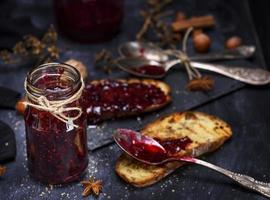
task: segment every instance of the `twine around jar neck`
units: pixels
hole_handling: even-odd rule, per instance
[[[24,85],[24,86],[26,93],[26,99],[29,100],[23,103],[27,106],[30,106],[39,110],[49,112],[56,118],[70,126],[74,126],[74,127],[78,128],[78,125],[74,124],[73,121],[79,118],[82,114],[82,109],[78,107],[67,107],[65,106],[77,100],[81,97],[83,90],[85,86],[83,78],[81,76],[81,86],[75,94],[64,100],[54,100],[56,101],[49,100],[43,95],[38,96],[38,97],[32,94],[31,93],[28,89],[27,77],[25,80]],[[74,111],[78,113],[73,117],[67,116],[67,113],[64,112],[71,112],[69,111]]]

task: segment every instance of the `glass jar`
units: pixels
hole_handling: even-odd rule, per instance
[[[56,21],[59,31],[65,35],[77,41],[82,42],[87,42],[96,43],[106,41],[112,39],[116,34],[119,31],[123,16],[123,8],[124,0],[54,0],[54,6]]]
[[[26,93],[29,103],[24,114],[24,120],[25,120],[28,166],[30,174],[39,181],[51,184],[59,184],[71,182],[81,177],[88,164],[87,143],[86,129],[87,123],[86,113],[82,106],[82,98],[75,99],[67,104],[64,104],[63,108],[78,108],[83,112],[79,115],[77,110],[69,110],[62,113],[67,117],[72,117],[76,116],[79,117],[72,122],[67,123],[60,119],[61,116],[45,109],[36,107],[36,105],[42,105],[34,99],[39,99],[44,96],[50,102],[63,102],[78,94],[83,84],[80,74],[75,68],[67,64],[53,63],[48,63],[40,66],[29,72],[26,79]]]

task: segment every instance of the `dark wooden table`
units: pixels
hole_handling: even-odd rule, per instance
[[[201,104],[194,109],[216,115],[229,123],[233,129],[233,137],[219,150],[201,158],[236,172],[247,174],[263,181],[270,181],[270,162],[269,158],[270,146],[270,110],[269,106],[270,94],[269,86],[263,87],[255,87],[247,86],[236,91],[228,93],[224,96],[207,103]],[[189,165],[177,170],[171,175],[165,178],[153,186],[141,189],[135,188],[122,181],[114,172],[114,164],[121,152],[116,145],[112,144],[89,152],[89,164],[86,177],[92,176],[102,180],[104,184],[103,191],[98,199],[188,199],[192,200],[203,199],[266,199],[261,196],[240,187],[227,178],[221,175],[200,166]],[[4,177],[0,179],[0,200],[23,199],[83,199],[81,195],[82,189],[79,183],[62,186],[49,186],[41,184],[31,179],[27,173],[25,145],[25,131],[22,117],[17,115],[14,110],[1,110],[0,119],[10,125],[16,134],[17,146],[17,156],[15,161],[6,164],[8,171]],[[26,1],[4,1],[0,5],[1,10],[0,19],[6,21],[3,17],[12,11],[19,15],[23,11],[27,17],[27,5],[35,5],[35,12],[46,13],[40,16],[47,16],[47,20],[40,22],[43,18],[35,17],[30,18],[34,23],[41,24],[40,29],[32,29],[38,34],[47,27],[48,21],[53,20],[52,13],[49,8],[50,3],[46,1],[40,4],[33,0]],[[22,85],[27,69],[0,72],[0,85],[8,87],[23,92]],[[28,24],[28,20],[23,20],[24,26],[18,29],[9,25],[6,32],[0,29],[0,47],[7,47],[12,44],[23,34],[32,28]],[[60,37],[60,45],[70,48],[78,48],[76,52],[69,52],[74,57],[81,53],[85,55],[93,50],[103,48],[104,44],[88,47],[79,45]],[[213,0],[206,3],[205,7],[209,6],[210,13],[215,5],[239,6],[239,13],[244,13],[240,9],[247,9],[247,2],[239,3],[232,1],[221,1]],[[197,0],[190,4],[184,1],[183,5],[191,6],[187,10],[197,7],[200,14],[201,3]],[[264,63],[260,50],[258,49],[259,54],[251,65]],[[109,44],[116,47],[122,39],[116,38]],[[134,2],[128,1],[128,8],[139,5]],[[252,42],[258,45],[257,38],[253,38]],[[89,195],[88,199],[97,199],[94,197]],[[33,13],[33,6],[28,13]],[[20,9],[21,4],[26,6]],[[203,14],[205,8],[201,8]],[[247,23],[250,19],[242,23]],[[252,37],[247,34],[247,38]]]

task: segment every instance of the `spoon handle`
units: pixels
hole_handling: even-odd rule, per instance
[[[253,68],[234,67],[224,66],[226,65],[214,64],[202,63],[194,62],[190,62],[191,65],[195,68],[211,71],[218,73],[237,80],[250,84],[255,85],[264,85],[270,83],[270,72],[266,70],[260,68],[256,68],[252,69]]]
[[[255,180],[255,179],[249,176],[232,172],[228,170],[212,164],[202,160],[196,158],[186,157],[182,157],[177,160],[179,160],[187,162],[189,162],[201,165],[221,173],[230,178],[234,180],[234,181],[248,189],[258,192],[267,197],[270,197],[270,183],[267,183]]]
[[[242,59],[249,58],[253,56],[255,52],[255,47],[253,46],[241,46],[237,48],[232,50],[225,50],[224,52],[210,53],[203,55],[192,56],[191,55],[190,60],[195,61],[200,61],[204,62],[208,61],[227,60],[238,59]]]

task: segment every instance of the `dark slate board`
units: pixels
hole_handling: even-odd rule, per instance
[[[205,103],[236,90],[241,88],[245,85],[237,81],[207,72],[204,74],[210,74],[214,79],[216,84],[214,90],[210,92],[198,92],[190,93],[185,90],[185,85],[187,81],[187,76],[180,65],[171,70],[163,80],[171,86],[172,90],[173,101],[170,105],[163,109],[154,113],[146,114],[137,118],[121,119],[106,122],[95,127],[92,126],[88,128],[89,142],[89,149],[93,150],[107,144],[112,142],[112,133],[121,123],[121,127],[127,127],[135,129],[139,129],[160,115],[166,114],[175,111],[182,111],[194,108]],[[198,1],[181,1],[181,3],[175,1],[168,9],[185,11],[188,15],[201,15],[212,14],[216,17],[217,24],[215,28],[208,31],[212,39],[212,44],[211,51],[219,51],[223,49],[225,39],[235,34],[241,36],[246,44],[257,46],[257,53],[253,60],[241,60],[222,63],[247,67],[262,66],[263,62],[260,57],[261,53],[260,48],[256,41],[256,38],[250,18],[246,18],[247,14],[245,9],[239,12],[237,8],[238,3],[225,3],[221,1],[212,0],[202,3]],[[138,10],[133,8],[141,8],[145,5],[143,1],[126,1],[125,18],[121,32],[115,39],[110,42],[96,45],[83,45],[73,42],[61,37],[58,45],[63,49],[60,60],[64,61],[70,58],[74,58],[80,60],[88,66],[90,79],[111,78],[131,78],[124,72],[116,71],[109,75],[105,73],[100,69],[93,66],[93,57],[94,53],[106,47],[113,52],[115,56],[118,56],[117,49],[118,45],[127,41],[134,40],[135,34],[142,23],[142,19],[139,15]],[[17,33],[15,36],[11,34],[14,41],[17,37],[18,33],[23,33],[27,30],[38,35],[46,28],[48,24],[53,23],[53,14],[49,3],[45,1],[43,5],[38,5],[29,0],[30,5],[17,3],[13,8],[12,17],[3,24],[2,28],[4,33],[11,31]],[[21,86],[24,76],[17,73],[25,74],[27,69],[23,67],[21,71],[13,74],[18,80],[13,79],[15,83],[11,87],[17,87],[20,91],[24,90]],[[23,23],[14,16],[19,15],[21,20],[30,16],[31,25],[25,22],[24,31],[19,32],[20,26],[17,27],[19,30],[16,32],[16,23]],[[191,38],[188,43],[188,51],[190,55],[194,55]],[[3,76],[2,84],[8,84],[10,80],[10,76]],[[6,73],[11,73],[16,70],[12,68]],[[10,26],[12,22],[15,26]],[[132,26],[129,25],[132,21]],[[6,67],[2,66],[3,70]]]
[[[268,157],[269,147],[265,141],[270,140],[268,132],[270,121],[269,111],[264,107],[270,100],[268,87],[257,91],[240,91],[201,108],[201,110],[219,116],[231,124],[235,133],[234,137],[222,148],[204,159],[238,172],[246,173],[265,181],[270,177]],[[135,188],[122,181],[114,172],[113,167],[117,158],[122,153],[116,145],[111,145],[89,153],[89,164],[85,178],[92,175],[103,180],[104,187],[99,199],[238,199],[265,199],[256,194],[240,188],[224,177],[199,166],[186,166],[153,186],[142,189]],[[50,187],[39,183],[30,178],[27,172],[26,161],[25,136],[24,123],[22,117],[17,115],[14,111],[2,110],[0,114],[0,119],[12,126],[16,135],[18,155],[15,162],[7,164],[8,171],[4,177],[0,179],[0,200],[13,199],[83,199],[81,195],[82,189],[79,183],[75,183],[64,186],[58,186]],[[226,63],[248,66],[262,66],[264,63],[249,12],[247,1],[239,1],[229,0],[225,1],[217,0],[202,1],[198,0],[183,0],[178,2],[173,6],[192,14],[204,14],[213,13],[217,19],[218,27],[208,33],[213,37],[213,51],[222,49],[225,37],[236,34],[241,36],[247,44],[255,44],[258,52],[252,61],[235,61]],[[186,76],[180,69],[174,69],[164,80],[174,88],[173,96],[174,102],[169,106],[158,112],[141,116],[140,119],[126,119],[107,122],[90,131],[89,138],[90,148],[96,148],[93,140],[99,140],[103,143],[110,142],[111,133],[115,127],[127,127],[139,129],[146,123],[160,115],[174,111],[193,108],[243,87],[243,85],[238,82],[212,74],[216,81],[216,89],[209,93],[188,93],[183,90]],[[7,30],[3,24],[0,28],[0,44],[5,47],[10,46],[22,33],[33,32],[40,34],[53,19],[49,1],[20,0],[6,1],[0,1],[0,7],[4,9],[0,14],[0,18],[4,20],[5,24],[12,24]],[[99,70],[93,68],[92,64],[94,52],[106,47],[114,51],[115,55],[117,46],[122,42],[134,39],[134,34],[142,20],[135,11],[139,6],[143,5],[143,1],[132,1],[126,0],[126,15],[123,31],[112,42],[96,45],[81,45],[60,37],[59,45],[64,49],[61,59],[71,57],[80,59],[88,65],[91,79],[103,78],[108,76]],[[0,85],[8,87],[23,92],[23,81],[28,69],[20,69],[0,73]],[[125,73],[115,72],[113,77],[128,77]],[[18,25],[14,21],[24,19],[22,25]],[[97,199],[91,195],[88,199]]]

